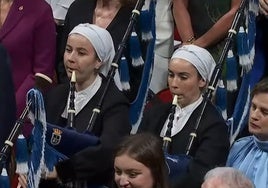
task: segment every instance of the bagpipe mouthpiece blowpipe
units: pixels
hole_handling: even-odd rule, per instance
[[[172,103],[172,107],[171,107],[169,116],[167,128],[165,136],[163,138],[163,151],[166,153],[170,152],[169,151],[170,144],[172,140],[171,135],[171,133],[173,125],[174,115],[176,111],[177,101],[177,97],[179,96],[175,95],[174,95]]]
[[[226,57],[231,46],[234,35],[237,33],[238,28],[238,24],[243,13],[246,3],[247,2],[249,2],[249,0],[242,0],[238,9],[234,17],[231,27],[228,32],[224,46],[220,57],[214,69],[210,80],[206,91],[203,96],[203,100],[201,104],[201,109],[200,114],[196,122],[193,132],[190,133],[190,136],[186,150],[186,155],[189,155],[191,148],[195,138],[197,137],[197,133],[196,133],[198,128],[205,109],[207,104],[207,101],[211,99],[217,85],[220,76],[222,71],[224,60]]]
[[[72,74],[70,82],[70,100],[68,109],[67,124],[68,127],[73,128],[75,127],[74,123],[75,113],[75,101],[74,103],[75,97],[75,92],[76,76],[75,71],[73,71]]]

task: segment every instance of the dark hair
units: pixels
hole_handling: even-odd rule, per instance
[[[139,133],[137,134],[128,136],[120,143],[116,151],[115,156],[120,156],[124,154],[126,154],[132,158],[143,164],[150,169],[154,180],[154,187],[157,188],[167,188],[168,186],[168,181],[167,168],[163,151],[162,150],[162,144],[159,138],[155,136],[150,133]]]
[[[261,81],[257,83],[251,92],[251,98],[253,98],[256,94],[263,93],[268,93],[268,77],[265,78],[261,80]]]

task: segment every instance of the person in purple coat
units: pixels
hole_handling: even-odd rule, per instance
[[[6,49],[9,55],[10,55],[12,76],[14,81],[14,87],[16,96],[17,116],[18,117],[25,107],[26,101],[26,95],[27,91],[35,86],[44,89],[51,84],[53,79],[56,47],[56,33],[54,21],[51,8],[45,1],[41,0],[27,1],[29,0],[1,0],[1,7],[0,32],[0,41]]]

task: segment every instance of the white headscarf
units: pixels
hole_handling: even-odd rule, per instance
[[[184,45],[176,50],[173,54],[171,58],[171,60],[175,58],[178,58],[183,59],[187,61],[193,65],[197,70],[204,80],[209,81],[216,64],[211,54],[205,49],[192,44],[190,45]]]
[[[74,34],[79,34],[85,37],[89,40],[96,52],[98,57],[102,62],[103,64],[100,69],[100,72],[106,77],[110,69],[113,59],[115,55],[115,51],[113,42],[112,38],[110,34],[107,30],[96,25],[87,23],[82,23],[84,24],[80,24],[73,28],[73,29],[69,34],[69,35]],[[119,89],[123,88],[122,87],[120,80],[119,74],[117,69],[114,78],[115,82]]]

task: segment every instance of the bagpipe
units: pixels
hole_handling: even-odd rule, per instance
[[[5,143],[5,145],[1,152],[4,156],[8,156],[16,140],[17,168],[16,172],[20,174],[27,174],[27,187],[31,188],[34,187],[38,187],[41,178],[44,174],[53,170],[53,168],[59,161],[67,159],[76,153],[88,147],[98,145],[100,142],[99,138],[91,133],[97,118],[101,110],[103,101],[115,74],[117,68],[123,52],[131,34],[134,25],[137,21],[141,9],[144,4],[144,0],[138,0],[132,13],[129,24],[124,35],[107,76],[107,83],[100,99],[96,107],[93,109],[90,120],[86,129],[83,133],[80,133],[75,130],[75,105],[74,101],[75,97],[75,72],[73,72],[70,82],[70,90],[67,122],[67,126],[63,127],[51,124],[46,121],[46,116],[43,97],[41,92],[37,89],[31,89],[27,94],[27,100],[25,109],[19,118],[16,122],[14,127]],[[33,125],[32,135],[29,141],[30,149],[27,149],[28,147],[24,137],[20,132],[21,127],[25,122],[28,117]],[[5,163],[6,161],[2,161],[0,162]]]
[[[177,104],[177,96],[175,95],[173,99],[172,105],[170,110],[167,128],[165,135],[163,138],[163,150],[165,155],[171,181],[176,178],[180,177],[187,172],[189,163],[193,157],[189,155],[193,144],[197,136],[197,131],[208,101],[211,100],[213,93],[216,89],[218,82],[222,72],[224,59],[226,58],[229,49],[230,49],[234,35],[237,34],[237,30],[238,24],[243,13],[247,0],[242,0],[233,20],[231,27],[228,32],[224,46],[220,57],[214,69],[210,80],[207,89],[203,95],[203,99],[201,103],[201,109],[200,114],[197,119],[192,132],[190,133],[188,143],[184,154],[177,155],[173,155],[169,154],[169,148],[172,141],[171,132],[173,126],[173,122],[175,111]]]

